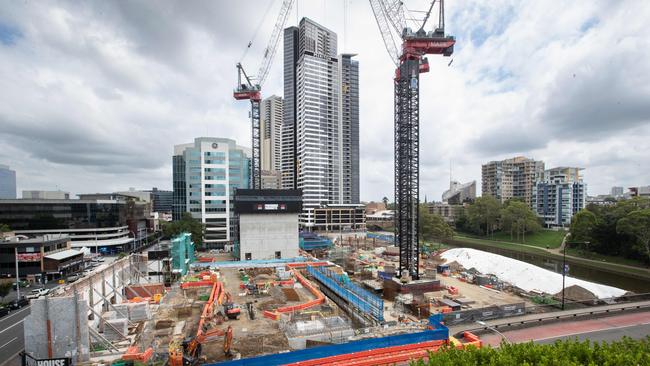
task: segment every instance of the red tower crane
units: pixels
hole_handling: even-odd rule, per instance
[[[279,14],[267,45],[264,50],[263,57],[257,76],[253,77],[249,77],[244,70],[241,62],[236,65],[238,72],[238,83],[233,95],[236,100],[250,100],[251,104],[252,142],[252,147],[251,170],[250,177],[252,189],[261,189],[261,149],[260,116],[261,88],[268,75],[277,47],[281,32],[285,25],[294,0],[283,0]],[[248,44],[247,49],[251,46],[252,42]]]
[[[394,81],[394,107],[395,201],[396,205],[395,224],[395,243],[400,249],[399,270],[398,277],[406,270],[412,279],[419,279],[419,270],[418,207],[419,203],[419,74],[430,71],[426,54],[437,54],[449,57],[453,52],[455,41],[454,36],[445,36],[444,25],[444,0],[433,0],[427,11],[416,13],[425,15],[420,19],[416,19],[415,12],[407,10],[402,0],[369,0],[386,48],[396,66]],[[438,23],[434,30],[427,33],[424,29],[437,2],[438,6]],[[415,33],[408,25],[415,25]],[[401,39],[401,50],[396,41]]]

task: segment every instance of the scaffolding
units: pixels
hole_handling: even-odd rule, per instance
[[[190,264],[196,260],[194,253],[194,244],[191,239],[191,233],[184,232],[171,239],[172,270],[179,273],[184,276],[188,272]]]

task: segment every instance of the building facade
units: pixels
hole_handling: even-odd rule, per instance
[[[360,204],[339,205],[334,204],[318,207],[313,210],[314,222],[310,229],[315,231],[332,232],[366,231],[366,217],[364,205]]]
[[[282,127],[283,111],[283,101],[282,97],[274,95],[261,101],[260,125],[261,131],[261,157],[262,163],[261,170],[281,172]]]
[[[13,199],[17,198],[16,191],[16,172],[10,169],[9,166],[0,164],[0,199]]]
[[[442,196],[442,202],[447,203],[451,205],[459,205],[468,202],[473,202],[476,198],[476,181],[472,181],[467,183],[462,184],[456,181],[450,181],[450,189],[444,192]]]
[[[610,195],[615,198],[623,197],[624,193],[624,187],[620,186],[614,186],[611,188]]]
[[[258,190],[242,189],[236,191],[235,200],[235,210],[239,219],[238,236],[235,246],[234,254],[236,259],[243,260],[256,260],[271,259],[294,258],[299,256],[299,242],[298,217],[302,209],[302,199],[300,190]]]
[[[115,199],[78,199],[58,200],[54,199],[34,200],[28,199],[0,200],[0,222],[7,224],[18,235],[24,235],[29,237],[51,235],[67,235],[70,239],[72,248],[80,248],[85,247],[94,252],[113,253],[128,251],[146,244],[149,233],[153,232],[153,223],[151,217],[150,204],[131,200],[113,198]]]
[[[231,139],[219,138],[199,137],[191,144],[176,145],[173,160],[174,194],[173,192],[174,220],[180,219],[183,212],[188,212],[196,219],[205,225],[204,244],[207,248],[222,249],[230,249],[235,236],[236,220],[232,205],[232,201],[235,189],[249,187],[249,180],[250,152],[245,148],[239,146]],[[181,168],[183,172],[176,171]]]
[[[281,189],[281,172],[273,170],[269,171],[265,170],[262,170],[261,175],[261,181],[262,189]]]
[[[482,165],[482,192],[483,196],[492,196],[503,203],[513,198],[518,198],[522,200],[532,207],[533,192],[536,182],[544,175],[544,162],[531,159],[520,156],[500,161],[493,161],[486,164]]]
[[[535,186],[533,197],[533,208],[539,217],[543,219],[545,225],[549,227],[568,227],[574,215],[585,207],[587,196],[587,188],[580,173],[583,168],[569,167],[558,167],[544,171],[543,177]]]
[[[70,197],[69,192],[57,191],[50,191],[28,190],[22,190],[22,198],[25,199],[69,199]]]
[[[328,205],[359,203],[359,115],[358,100],[359,96],[358,65],[351,54],[337,55],[337,34],[307,18],[303,18],[298,27],[285,28],[284,39],[284,103],[282,133],[282,162],[281,167],[282,187],[287,189],[300,188],[303,194],[303,212],[301,216],[301,226],[309,228],[315,225],[314,209]]]
[[[154,186],[151,190],[143,191],[150,193],[151,198],[152,202],[152,209],[154,212],[167,213],[171,213],[173,205],[173,191],[165,190],[160,190]]]
[[[440,203],[432,202],[434,203],[427,203],[427,209],[429,213],[441,216],[444,220],[446,222],[451,225],[455,225],[456,220],[462,213],[465,208],[462,204]]]

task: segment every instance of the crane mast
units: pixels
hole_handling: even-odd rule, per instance
[[[381,34],[388,52],[396,66],[394,78],[394,118],[395,210],[395,242],[399,249],[399,267],[398,276],[405,272],[413,279],[419,279],[419,234],[418,230],[419,218],[418,212],[419,204],[419,140],[420,74],[430,71],[426,54],[437,54],[451,56],[455,42],[454,36],[446,36],[444,30],[444,0],[434,0],[423,19],[417,24],[418,30],[414,32],[406,25],[405,6],[401,0],[369,0]],[[424,29],[436,2],[439,4],[438,25],[428,33]],[[401,40],[401,49],[395,43],[396,33]]]
[[[247,75],[242,64],[237,62],[238,78],[238,83],[233,95],[236,100],[250,100],[251,106],[251,110],[250,114],[252,130],[252,143],[251,150],[252,152],[250,170],[250,185],[252,189],[261,189],[261,142],[260,119],[261,88],[267,77],[275,55],[281,32],[288,18],[294,0],[283,0],[275,25],[263,54],[263,57],[256,77],[252,78]],[[248,47],[253,43],[251,42]]]

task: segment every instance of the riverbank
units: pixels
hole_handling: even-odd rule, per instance
[[[557,251],[549,250],[530,245],[501,242],[490,240],[473,238],[461,236],[455,236],[454,239],[443,240],[445,244],[457,247],[467,247],[477,249],[497,249],[503,251],[509,251],[514,253],[527,254],[554,260],[563,260],[563,255]],[[568,254],[565,261],[569,264],[578,264],[587,267],[624,276],[630,276],[637,279],[650,280],[650,269],[598,260],[582,258]]]

